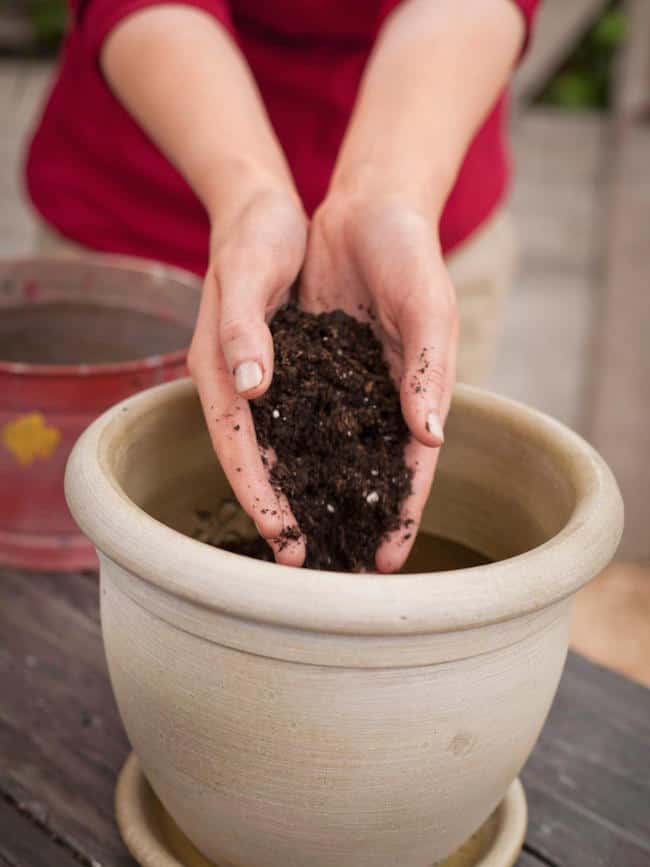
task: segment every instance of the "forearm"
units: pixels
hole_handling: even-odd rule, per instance
[[[366,70],[354,112],[340,152],[332,182],[332,188],[366,193],[379,186],[383,194],[404,196],[437,219],[455,179],[469,143],[507,81],[520,50],[524,33],[524,21],[512,0],[406,0],[385,23]]]
[[[227,220],[227,204],[249,186],[277,186],[295,194],[290,172],[266,114],[254,81],[245,61],[234,42],[220,23],[201,10],[186,6],[163,5],[149,7],[128,17],[118,24],[106,40],[101,57],[102,69],[113,91],[132,115],[185,177],[212,217],[219,213]]]

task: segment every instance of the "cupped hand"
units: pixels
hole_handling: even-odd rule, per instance
[[[276,309],[288,300],[289,292],[304,261],[307,234],[306,219],[297,201],[285,192],[262,186],[241,197],[228,213],[220,212],[219,222],[213,225],[210,262],[204,282],[198,319],[188,357],[188,367],[197,386],[212,442],[223,469],[240,504],[253,519],[260,533],[272,546],[277,561],[289,565],[302,565],[305,555],[305,540],[282,541],[282,530],[296,524],[286,499],[278,496],[271,485],[258,447],[248,400],[262,395],[269,388],[273,371],[273,342],[267,323]]]
[[[312,221],[304,270],[299,289],[300,305],[311,313],[341,308],[353,316],[370,321],[382,344],[394,380],[399,389],[403,415],[412,435],[406,450],[406,462],[414,471],[412,494],[403,505],[402,519],[414,521],[407,534],[398,530],[382,543],[376,555],[376,567],[381,572],[397,572],[408,557],[431,485],[443,438],[443,427],[450,405],[454,381],[458,322],[454,290],[440,250],[435,222],[416,207],[396,197],[352,197],[334,193],[325,200]]]

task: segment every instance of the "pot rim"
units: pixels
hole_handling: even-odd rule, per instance
[[[86,378],[122,374],[126,375],[147,370],[175,366],[184,362],[189,346],[169,352],[147,355],[119,362],[66,364],[51,364],[5,361],[0,355],[0,375],[27,376],[34,378]],[[172,279],[192,290],[200,292],[201,282],[198,276],[184,269],[154,260],[123,255],[104,254],[92,252],[71,260],[64,256],[44,255],[0,257],[0,269],[27,266],[68,266],[74,264],[107,270],[135,271],[158,280]]]
[[[444,572],[404,574],[356,574],[298,569],[251,559],[210,547],[155,520],[127,497],[109,470],[107,444],[119,436],[130,417],[143,414],[162,401],[173,401],[196,390],[188,378],[146,390],[117,404],[92,423],[74,447],[66,471],[66,497],[74,518],[101,553],[144,581],[205,610],[226,613],[237,618],[307,631],[354,635],[399,635],[441,633],[476,628],[534,613],[573,594],[609,562],[619,542],[623,521],[623,506],[618,487],[609,467],[590,445],[561,423],[520,403],[471,386],[457,385],[453,402],[484,413],[504,426],[513,426],[566,466],[576,493],[576,506],[562,530],[548,541],[518,556],[480,566]]]

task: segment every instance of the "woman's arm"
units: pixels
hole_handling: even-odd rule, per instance
[[[396,197],[425,215],[436,227],[469,143],[508,80],[521,49],[524,35],[524,19],[512,0],[409,0],[397,6],[385,23],[368,66],[354,112],[340,152],[331,185],[331,192],[366,201]],[[446,364],[443,354],[449,344],[424,321],[416,333],[424,342],[429,335],[441,348],[431,363],[431,370],[444,370]],[[438,376],[427,392],[429,399],[426,415],[439,414],[446,401],[444,377]]]
[[[414,437],[407,450],[407,459],[415,471],[412,493],[404,508],[404,518],[418,523],[431,486],[453,388],[458,324],[454,292],[438,241],[438,221],[470,141],[503,88],[522,48],[525,21],[512,0],[406,0],[394,10],[385,22],[364,75],[357,103],[342,145],[328,193],[312,224],[301,294],[302,304],[312,311],[342,306],[356,316],[361,305],[375,309],[374,326],[381,338],[395,379],[399,384],[404,417]],[[393,572],[403,565],[415,535],[397,532],[380,547],[376,560],[379,571]]]
[[[110,86],[124,105],[172,162],[183,174],[213,219],[223,220],[224,206],[230,202],[242,181],[248,186],[262,184],[278,187],[297,197],[288,166],[265,111],[253,77],[234,41],[220,22],[203,10],[187,5],[151,5],[123,19],[108,35],[101,53],[101,66]]]
[[[238,500],[256,522],[263,537],[273,541],[287,525],[295,524],[286,501],[278,500],[261,461],[247,399],[264,393],[271,381],[274,349],[265,318],[286,299],[303,261],[306,241],[306,221],[284,155],[275,137],[252,76],[236,44],[215,17],[188,4],[151,5],[124,18],[110,31],[101,51],[101,67],[116,96],[185,177],[208,211],[212,226],[210,264],[204,284],[200,310],[188,362],[198,388],[214,447]],[[302,540],[286,547],[273,543],[277,558],[286,563],[301,563],[305,554]]]
[[[336,163],[331,189],[359,190],[363,195],[392,193],[408,200],[437,221],[471,140],[507,82],[521,50],[525,30],[523,17],[514,0],[407,0],[396,7],[384,23],[365,73],[355,109]]]

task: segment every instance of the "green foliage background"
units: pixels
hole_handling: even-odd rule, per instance
[[[67,13],[67,5],[66,0],[26,0],[27,13],[32,23],[36,45],[38,49],[45,51],[56,49],[64,33]]]
[[[575,110],[586,109],[606,109],[610,106],[613,63],[616,53],[624,41],[626,32],[626,19],[625,14],[619,3],[613,3],[607,8],[594,24],[560,70],[545,87],[540,97],[542,103]]]

